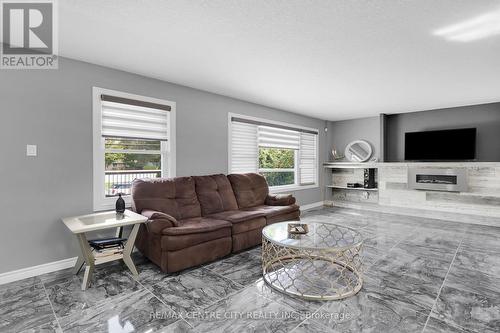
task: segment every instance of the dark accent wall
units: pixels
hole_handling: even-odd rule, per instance
[[[386,117],[385,140],[385,161],[390,162],[404,161],[404,140],[406,132],[476,127],[477,128],[476,157],[476,161],[487,162],[495,162],[500,161],[500,103],[492,103],[476,105],[450,108],[408,113],[388,115]]]

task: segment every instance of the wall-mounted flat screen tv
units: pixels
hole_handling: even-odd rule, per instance
[[[405,133],[405,160],[412,161],[451,161],[474,160],[476,153],[476,128],[465,128],[463,129],[440,130],[434,131],[410,132]]]

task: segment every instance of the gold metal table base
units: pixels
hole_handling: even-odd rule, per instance
[[[263,236],[262,247],[262,261],[263,277],[267,284],[274,289],[287,294],[309,300],[337,300],[355,295],[362,288],[363,280],[362,275],[361,244],[355,246],[343,248],[306,248],[290,247],[275,243]]]

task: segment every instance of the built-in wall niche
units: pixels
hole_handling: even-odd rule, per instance
[[[431,131],[457,129],[476,128],[475,158],[473,160],[477,162],[500,162],[500,103],[484,104],[416,112],[384,115],[380,116],[381,161],[390,162],[401,162],[405,161],[405,134],[413,132]],[[453,149],[461,149],[459,145],[453,147]],[[470,160],[470,158],[464,158],[463,161]]]
[[[345,164],[343,167],[331,168],[331,183],[326,187],[332,191],[332,196],[333,200],[344,201],[348,201],[376,203],[378,202],[378,191],[377,168],[364,168],[358,164],[349,165]]]

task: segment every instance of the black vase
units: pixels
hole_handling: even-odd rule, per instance
[[[116,202],[116,211],[117,215],[123,215],[125,211],[125,202],[120,193],[119,196],[119,197]]]

